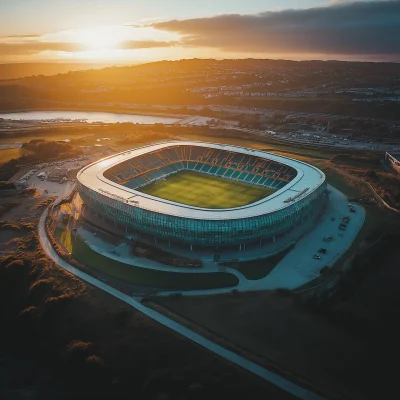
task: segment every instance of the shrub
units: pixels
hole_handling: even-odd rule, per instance
[[[46,306],[47,306],[53,311],[58,308],[61,307],[66,304],[70,301],[75,297],[74,294],[70,293],[65,293],[58,296],[54,296],[48,297],[45,301]]]
[[[6,267],[12,262],[16,260],[18,260],[15,256],[11,255],[7,256],[5,256],[1,258],[0,259],[0,266],[2,267]]]
[[[24,266],[24,262],[21,260],[17,259],[12,261],[11,261],[7,264],[4,266],[8,269],[22,269]]]
[[[36,229],[37,224],[33,222],[23,222],[19,225],[23,228],[27,230],[32,231]]]
[[[92,342],[86,342],[78,340],[72,340],[66,347],[66,355],[68,356],[72,356],[75,354],[84,354],[86,355],[93,351],[94,345]]]
[[[96,355],[91,355],[86,358],[86,360],[87,364],[91,367],[97,369],[97,368],[101,369],[105,367],[105,363],[103,359],[100,357]]]
[[[29,291],[29,297],[30,295],[32,301],[37,302],[39,301],[53,292],[54,279],[39,279],[30,286]]]
[[[20,230],[20,227],[18,225],[4,221],[1,221],[0,224],[0,230],[4,229],[5,231],[6,229],[18,231]]]
[[[0,190],[13,190],[15,189],[15,185],[12,183],[11,183],[4,181],[0,181]]]
[[[22,147],[32,152],[33,154],[24,158],[42,160],[47,160],[57,158],[59,159],[64,158],[78,154],[82,154],[82,150],[69,143],[64,142],[48,141],[41,139],[34,139],[27,143],[24,143]]]
[[[22,311],[20,312],[19,316],[24,319],[28,319],[28,320],[36,317],[38,313],[38,311],[37,307],[33,306],[29,306]]]

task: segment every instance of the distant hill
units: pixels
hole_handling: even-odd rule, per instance
[[[54,76],[33,76],[17,79],[0,81],[0,111],[44,109],[71,109],[122,112],[152,105],[180,108],[180,114],[187,114],[183,108],[190,106],[209,106],[220,105],[289,112],[329,115],[375,118],[398,123],[400,114],[400,102],[396,100],[400,92],[400,64],[388,63],[348,62],[311,60],[305,61],[254,59],[220,60],[210,59],[191,59],[175,61],[163,61],[134,65],[109,66],[104,68],[99,64],[54,64],[47,70]],[[14,64],[11,68],[15,75],[20,64]],[[30,65],[29,74],[40,65]],[[391,128],[386,127],[382,133],[388,133]],[[61,68],[68,71],[61,74]],[[216,117],[214,110],[211,116]]]
[[[47,76],[52,75],[68,73],[69,71],[73,71],[95,69],[99,69],[110,66],[112,64],[102,63],[52,63],[18,63],[0,64],[0,80],[16,79],[36,75],[43,75]]]

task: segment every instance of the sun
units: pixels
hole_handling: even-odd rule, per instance
[[[158,57],[162,57],[166,49],[142,48],[136,46],[134,44],[158,42],[177,41],[180,37],[176,34],[166,33],[150,27],[134,27],[126,25],[109,25],[107,26],[98,26],[75,29],[59,32],[48,37],[48,41],[59,43],[59,42],[72,43],[74,46],[74,51],[62,51],[58,52],[59,58],[82,60],[121,61],[145,57],[151,57],[156,58],[155,52]]]
[[[119,44],[121,43],[121,37],[116,30],[111,27],[100,27],[96,28],[86,29],[80,31],[77,40],[90,51],[109,50],[117,49]]]

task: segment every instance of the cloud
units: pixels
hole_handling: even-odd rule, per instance
[[[375,55],[382,54],[400,56],[400,1],[363,2],[337,4],[326,7],[297,10],[288,10],[276,12],[268,12],[252,15],[229,14],[212,17],[181,20],[173,20],[154,23],[149,25],[156,29],[181,34],[183,46],[196,46],[216,48],[227,52],[290,54],[306,54]]]
[[[22,39],[29,38],[39,38],[42,36],[34,34],[29,34],[31,35],[16,35],[6,36],[3,38],[10,39],[19,39],[24,38]]]
[[[178,46],[180,43],[176,41],[158,41],[144,40],[142,41],[127,41],[123,43],[118,47],[121,49],[130,49],[128,50],[135,49],[140,49],[159,48],[164,47],[162,48],[169,47]]]
[[[47,51],[64,52],[74,52],[84,50],[84,46],[78,43],[60,42],[29,41],[11,42],[4,41],[0,41],[0,56],[19,56],[32,55]]]
[[[84,44],[73,41],[63,41],[59,40],[49,41],[42,37],[44,36],[28,35],[26,36],[14,36],[0,37],[0,56],[6,57],[15,56],[30,56],[39,54],[45,52],[59,52],[72,53],[89,50]],[[125,40],[115,47],[118,49],[127,50],[141,49],[164,48],[178,46],[180,42],[174,41],[140,40]]]
[[[167,20],[171,18],[167,16],[158,16],[154,17],[143,18],[139,21],[142,23],[148,23],[152,21],[156,21]]]

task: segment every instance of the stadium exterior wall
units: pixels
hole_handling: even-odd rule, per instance
[[[241,246],[254,243],[261,246],[265,244],[276,240],[276,238],[287,233],[310,218],[316,219],[323,210],[327,199],[325,178],[304,196],[295,202],[286,205],[280,209],[272,211],[266,208],[264,214],[251,217],[241,218],[238,212],[238,218],[211,220],[195,218],[196,210],[193,210],[193,218],[170,215],[142,208],[113,198],[79,182],[78,189],[85,206],[99,215],[120,225],[126,233],[138,233],[147,238],[155,240],[166,240],[191,246],[224,247]]]

